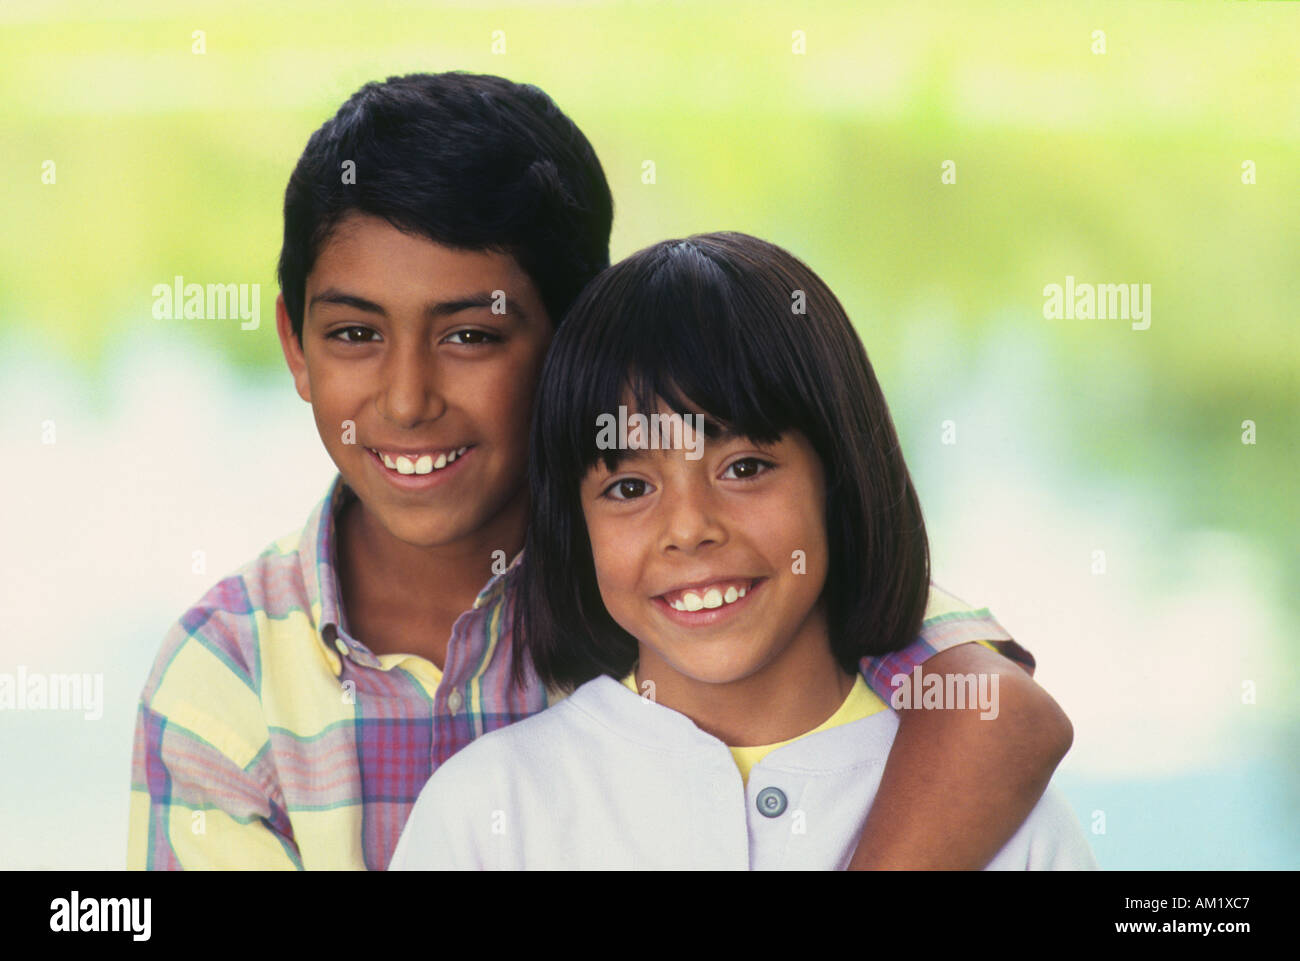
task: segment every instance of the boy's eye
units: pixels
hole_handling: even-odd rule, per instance
[[[373,337],[377,335],[375,331],[366,327],[354,325],[338,329],[329,335],[331,339],[337,339],[347,343],[357,344],[370,342]]]
[[[733,462],[727,469],[723,476],[733,473],[734,479],[746,480],[751,479],[768,470],[773,466],[770,462],[754,457],[747,457]]]
[[[606,489],[603,496],[616,500],[629,500],[639,498],[650,492],[650,486],[646,481],[635,478],[626,478],[615,482]]]
[[[500,338],[485,331],[474,329],[463,329],[448,335],[447,340],[453,343],[472,346],[499,341]]]

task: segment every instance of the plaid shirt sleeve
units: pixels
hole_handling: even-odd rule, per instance
[[[875,694],[888,705],[896,689],[890,680],[897,675],[910,675],[914,668],[939,653],[965,643],[979,643],[1013,661],[1032,675],[1035,665],[1033,656],[1013,640],[1010,635],[993,617],[987,608],[976,609],[931,583],[923,625],[916,639],[907,647],[884,656],[863,658],[860,671]]]
[[[131,869],[302,869],[270,758],[270,738],[250,671],[241,663],[222,626],[220,612],[196,606],[168,634],[141,697],[134,738],[127,866]]]

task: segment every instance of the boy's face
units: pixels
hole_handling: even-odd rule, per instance
[[[825,492],[821,460],[803,435],[791,430],[772,446],[758,446],[741,437],[709,439],[698,459],[688,458],[683,450],[648,450],[621,462],[612,474],[598,461],[582,481],[580,493],[601,596],[612,618],[641,643],[644,670],[649,647],[659,673],[666,669],[698,682],[724,684],[747,678],[787,657],[798,660],[827,641],[819,600],[827,573],[828,549],[824,517]]]
[[[356,213],[341,222],[320,253],[307,280],[301,345],[292,333],[282,299],[277,304],[277,327],[298,394],[311,404],[321,438],[344,479],[383,528],[399,540],[419,548],[450,544],[472,535],[526,496],[527,440],[535,383],[554,331],[534,284],[512,257],[500,253],[459,251],[401,231],[382,219]]]

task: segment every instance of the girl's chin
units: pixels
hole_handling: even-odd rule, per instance
[[[743,658],[706,659],[691,656],[680,651],[674,651],[667,656],[658,653],[656,660],[684,681],[698,684],[718,686],[731,684],[746,680],[758,671],[759,665],[752,657],[752,651],[747,652],[750,656]],[[654,680],[653,676],[638,671],[643,680]]]

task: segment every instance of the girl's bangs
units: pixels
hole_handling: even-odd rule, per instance
[[[597,423],[601,415],[640,414],[674,413],[682,416],[704,414],[706,439],[727,431],[760,443],[772,443],[805,415],[796,399],[803,393],[795,385],[780,383],[779,366],[761,362],[765,351],[775,347],[760,324],[741,324],[732,291],[722,288],[726,283],[686,286],[679,280],[675,285],[657,284],[652,294],[624,307],[604,325],[595,350],[582,359],[586,370],[568,396],[572,423],[584,429],[571,436],[573,460],[582,475],[600,460],[613,471],[620,451],[597,448]]]

